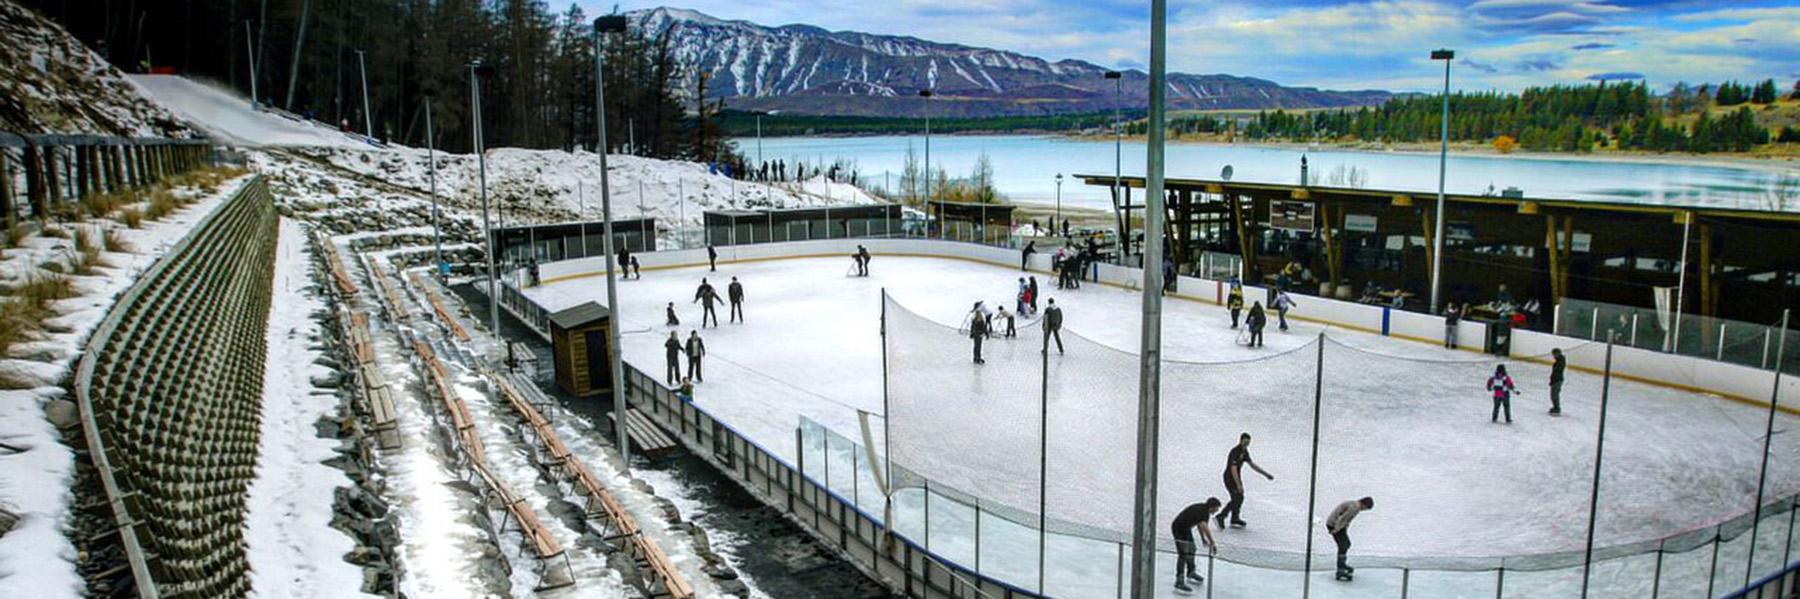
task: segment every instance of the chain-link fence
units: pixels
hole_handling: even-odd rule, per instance
[[[1581,597],[1655,597],[1717,596],[1791,560],[1800,447],[1780,433],[1795,423],[1791,415],[1757,405],[1570,368],[1559,386],[1549,384],[1555,356],[1472,359],[1426,347],[1396,348],[1360,338],[1320,336],[1309,342],[1289,339],[1285,350],[1245,348],[1248,359],[1213,363],[1164,362],[1158,506],[1158,594],[1174,597],[1176,551],[1169,523],[1183,507],[1213,497],[1236,504],[1225,464],[1244,432],[1252,436],[1240,471],[1243,500],[1231,516],[1248,524],[1212,529],[1220,551],[1197,559],[1207,596],[1436,597]],[[1125,597],[1133,495],[1137,359],[1066,329],[1047,339],[1036,325],[1014,338],[983,339],[982,364],[974,362],[972,334],[953,317],[926,318],[889,300],[884,311],[889,406],[883,464],[857,442],[809,421],[800,426],[802,471],[871,514],[891,514],[891,530],[949,561],[1026,591],[1061,597]],[[1353,581],[1334,581],[1334,541],[1322,524],[1339,503],[1367,496],[1377,503],[1351,525]],[[1560,350],[1574,363],[1605,357],[1606,344],[1574,342]],[[880,488],[878,468],[892,481],[891,504]],[[1489,380],[1509,390],[1498,403]],[[1554,396],[1561,414],[1546,414]]]

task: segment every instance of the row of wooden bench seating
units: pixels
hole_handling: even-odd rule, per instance
[[[641,575],[659,595],[679,599],[687,599],[695,596],[692,588],[659,546],[639,528],[631,514],[620,504],[608,488],[567,447],[557,434],[551,424],[534,405],[533,397],[544,398],[526,383],[484,368],[483,373],[498,389],[502,395],[540,440],[554,470],[560,468],[580,494],[587,498],[589,504],[584,508],[588,515],[604,517],[602,536],[617,549],[627,552],[639,566]]]
[[[368,416],[370,429],[374,431],[377,442],[383,450],[392,450],[401,446],[392,389],[382,373],[376,357],[367,314],[351,310],[348,306],[339,304],[339,323],[356,363],[352,372],[357,379],[364,410]]]
[[[450,330],[457,340],[466,342],[470,340],[470,336],[448,309],[444,305],[435,291],[429,286],[423,283],[418,271],[409,273],[410,279],[415,286],[422,291],[438,318],[438,321]]]
[[[333,279],[342,295],[346,298],[351,298],[356,296],[358,289],[342,262],[334,244],[328,239],[323,238],[324,233],[319,233],[320,238],[324,240],[317,244],[324,257]]]

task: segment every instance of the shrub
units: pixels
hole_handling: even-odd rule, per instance
[[[132,229],[140,229],[145,218],[145,214],[143,210],[136,207],[128,207],[121,211],[119,221]]]
[[[102,244],[106,252],[125,253],[133,252],[132,248],[123,238],[122,234],[116,229],[106,229],[102,236]]]

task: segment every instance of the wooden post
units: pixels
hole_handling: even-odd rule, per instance
[[[1240,195],[1234,194],[1229,197],[1234,219],[1233,225],[1236,229],[1240,245],[1240,257],[1244,264],[1244,276],[1248,278],[1260,275],[1260,268],[1256,258],[1256,250],[1253,237],[1243,205],[1244,197]]]
[[[7,153],[4,148],[0,148],[0,218],[4,218],[6,227],[10,228],[14,223],[15,216],[13,207],[14,197],[13,179]]]
[[[1716,308],[1713,277],[1712,247],[1711,226],[1703,221],[1699,226],[1700,239],[1699,254],[1701,285],[1701,314],[1707,316],[1714,316]]]
[[[41,148],[28,140],[23,155],[23,169],[27,183],[27,193],[33,217],[42,217],[44,210],[44,205],[46,201],[46,187],[44,179],[43,160]]]
[[[107,152],[111,176],[112,186],[112,191],[116,193],[122,191],[127,184],[124,178],[122,165],[123,159],[124,146],[116,145],[109,147]]]
[[[1435,263],[1436,245],[1433,240],[1434,236],[1434,227],[1433,212],[1431,207],[1425,206],[1420,209],[1426,257],[1425,263],[1428,273],[1431,265]],[[1427,286],[1431,285],[1428,276]]]
[[[1560,251],[1561,255],[1561,267],[1559,276],[1558,285],[1564,297],[1571,293],[1569,281],[1572,264],[1571,254],[1573,249],[1572,228],[1573,215],[1566,215],[1561,219],[1562,227],[1562,242]]]
[[[59,203],[62,195],[59,186],[59,179],[57,169],[55,146],[44,146],[41,151],[44,162],[45,184],[48,191],[48,204],[45,208],[46,213]]]
[[[1342,251],[1340,246],[1342,239],[1333,229],[1345,212],[1345,207],[1338,206],[1335,218],[1330,206],[1320,201],[1319,208],[1321,220],[1321,236],[1325,246],[1326,256],[1326,264],[1328,275],[1330,293],[1335,295],[1341,279],[1341,265]]]

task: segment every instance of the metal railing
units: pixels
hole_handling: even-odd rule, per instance
[[[1783,342],[1780,323],[1764,324],[1691,314],[1680,315],[1678,332],[1673,313],[1668,316],[1669,323],[1654,309],[1578,299],[1566,298],[1558,305],[1553,334],[1592,340],[1605,340],[1609,334],[1616,334],[1618,343],[1636,348],[1701,358],[1770,370],[1775,369],[1780,347]],[[1800,331],[1790,328],[1786,333],[1786,355],[1780,357],[1785,364],[1784,372],[1800,372],[1800,352],[1793,349],[1800,346]]]

